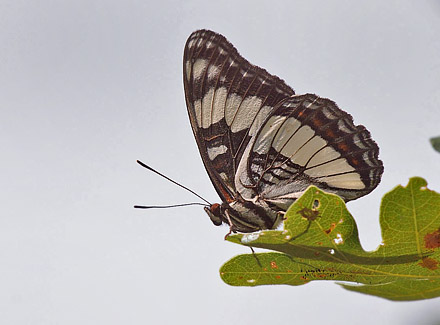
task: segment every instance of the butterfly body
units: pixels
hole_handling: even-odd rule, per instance
[[[272,209],[264,200],[257,199],[252,201],[247,201],[239,197],[238,199],[229,203],[215,204],[205,208],[205,210],[214,224],[219,226],[223,223],[230,225],[232,231],[247,232],[252,232],[263,229],[273,229],[282,219],[283,212]]]
[[[354,125],[351,115],[338,108],[333,101],[311,94],[298,95],[280,79],[261,68],[250,64],[222,35],[206,30],[200,30],[192,33],[186,44],[184,54],[184,81],[186,102],[191,125],[207,172],[223,203],[204,208],[215,225],[228,224],[232,231],[249,232],[277,227],[288,207],[311,185],[339,195],[346,201],[353,200],[370,192],[379,184],[383,168],[382,162],[378,159],[378,148],[365,127]]]

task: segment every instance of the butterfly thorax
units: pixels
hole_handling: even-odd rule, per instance
[[[282,213],[271,207],[263,200],[259,199],[255,199],[251,201],[245,200],[240,195],[237,199],[229,203],[224,202],[221,204],[216,203],[204,208],[213,223],[218,226],[224,223],[228,224],[233,232],[242,232],[247,233],[265,229],[274,229],[281,220]]]

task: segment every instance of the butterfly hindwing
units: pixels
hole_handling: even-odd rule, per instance
[[[222,35],[206,30],[199,30],[190,35],[186,44],[184,54],[184,83],[187,106],[192,128],[205,166],[216,189],[223,201],[229,202],[233,201],[236,194],[234,179],[240,160],[249,141],[258,131],[261,125],[277,103],[294,94],[293,90],[277,77],[270,74],[265,70],[251,64],[239,54],[235,48]]]
[[[369,132],[362,126],[354,126],[352,116],[340,109],[333,101],[310,94],[292,96],[282,102],[268,117],[256,136],[249,145],[236,177],[236,184],[240,194],[246,199],[252,199],[255,195],[285,210],[310,185],[314,185],[326,191],[336,193],[346,201],[353,200],[370,192],[379,184],[383,168],[382,163],[378,158],[379,148],[371,138]]]

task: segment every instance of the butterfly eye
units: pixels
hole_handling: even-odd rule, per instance
[[[216,216],[220,217],[221,213],[220,204],[216,203],[214,205],[213,203],[210,207],[211,212]]]

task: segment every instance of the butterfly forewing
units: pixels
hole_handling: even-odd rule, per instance
[[[294,94],[293,90],[277,77],[271,75],[265,70],[251,64],[241,56],[233,46],[223,36],[207,30],[201,30],[193,33],[189,38],[186,44],[184,54],[184,79],[185,93],[188,111],[191,123],[203,161],[210,177],[222,199],[229,202],[233,201],[236,194],[234,178],[243,153],[251,137],[257,133],[261,125],[277,103]]]
[[[346,201],[353,200],[370,192],[379,184],[383,168],[382,163],[378,158],[379,148],[371,138],[369,132],[362,126],[354,126],[352,116],[340,109],[333,101],[310,94],[294,96],[284,101],[270,114],[257,135],[250,143],[236,177],[237,188],[244,199],[251,199],[256,196],[275,204],[280,208],[286,209],[310,185],[314,185],[326,191],[336,193]]]

